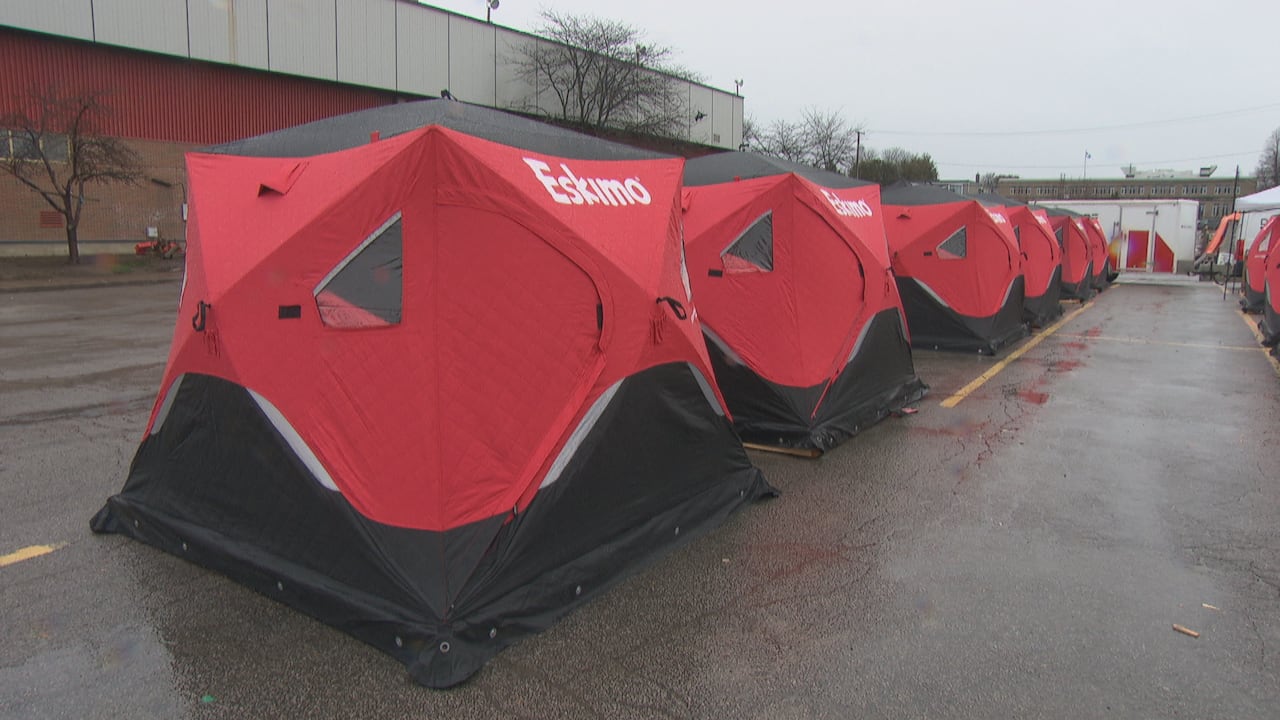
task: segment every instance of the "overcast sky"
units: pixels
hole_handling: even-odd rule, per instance
[[[1280,0],[1079,0],[1052,3],[1041,0],[918,0],[769,2],[688,0],[635,0],[627,3],[580,0],[502,0],[493,22],[522,31],[536,31],[542,7],[618,20],[645,30],[649,39],[675,48],[678,61],[704,76],[711,86],[732,91],[734,79],[742,79],[746,113],[763,126],[776,119],[798,119],[805,107],[836,111],[868,130],[863,143],[879,149],[896,146],[933,155],[943,178],[972,177],[975,173],[1002,172],[1031,177],[1081,176],[1088,151],[1088,177],[1121,177],[1121,165],[1188,170],[1216,163],[1218,177],[1253,173],[1266,138],[1280,119]],[[485,0],[432,0],[426,3],[483,19]]]

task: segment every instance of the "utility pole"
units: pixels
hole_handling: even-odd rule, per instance
[[[856,141],[856,149],[855,160],[854,177],[860,179],[861,142],[861,138],[864,133],[861,129],[855,129]]]
[[[1235,257],[1238,240],[1243,234],[1243,223],[1240,218],[1233,220],[1234,230],[1232,234],[1236,236],[1230,240],[1231,244],[1230,249],[1233,259],[1241,259]],[[1234,178],[1232,194],[1231,215],[1235,214],[1238,195],[1240,175],[1240,168],[1237,164]],[[1225,296],[1225,282],[1224,284],[1224,298]]]
[[[1240,175],[1240,168],[1238,164],[1235,171],[1232,195],[1231,213],[1234,214],[1236,210],[1236,201],[1238,196],[1238,192]]]

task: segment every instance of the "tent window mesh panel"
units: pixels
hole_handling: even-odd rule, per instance
[[[402,214],[397,212],[367,238],[320,282],[315,291],[315,299],[323,325],[333,328],[364,328],[390,326],[400,323],[402,311]]]
[[[967,253],[967,227],[961,227],[936,247],[939,259],[962,259],[966,257]]]
[[[1064,242],[1064,228],[1060,227],[1054,230],[1054,235],[1059,247],[1062,247]]]
[[[773,270],[773,229],[772,212],[768,211],[753,223],[721,253],[722,261],[727,272],[769,272]]]
[[[1020,244],[1021,240],[1021,226],[1014,226],[1013,231],[1016,239]]]

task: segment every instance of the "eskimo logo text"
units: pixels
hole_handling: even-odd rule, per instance
[[[589,178],[577,177],[565,162],[558,165],[562,174],[557,176],[547,163],[531,158],[522,158],[557,204],[589,205],[598,204],[609,207],[616,207],[636,204],[649,205],[651,201],[651,194],[636,176],[623,179]]]
[[[821,189],[821,192],[839,215],[843,216],[864,218],[873,216],[873,211],[869,204],[862,200],[852,201],[843,199],[825,189]]]

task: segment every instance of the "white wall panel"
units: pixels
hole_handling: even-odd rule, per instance
[[[556,115],[562,110],[550,88],[536,87],[518,76],[519,48],[545,41],[464,16],[401,0],[0,0],[0,25],[197,59],[435,97],[446,87],[460,100],[496,107]],[[730,93],[676,80],[689,107],[684,130],[691,141],[735,149],[741,142],[743,100]],[[701,121],[692,120],[699,110],[707,115]]]
[[[745,127],[745,100],[740,96],[735,95],[733,100],[734,108],[734,129],[731,144],[727,146],[733,149],[737,149],[742,143],[744,139]]]
[[[689,84],[689,104],[687,108],[690,132],[689,139],[697,143],[711,144],[713,131],[713,98],[715,93],[709,88],[699,85]],[[705,114],[701,120],[693,120],[699,113]]]
[[[533,47],[536,41],[533,37],[519,33],[499,29],[497,36],[497,107],[527,112],[538,111],[538,94],[533,83],[519,77],[519,67],[524,54],[523,49]]]
[[[186,4],[172,0],[93,0],[93,16],[96,42],[140,49],[172,55],[188,56]]]
[[[396,20],[398,0],[337,0],[337,75],[338,81],[393,90],[396,86]]]
[[[449,89],[454,96],[462,101],[492,106],[496,105],[496,74],[495,31],[492,25],[457,16],[449,16]]]
[[[93,40],[93,26],[91,4],[91,0],[0,0],[0,25],[87,40]]]
[[[336,57],[335,5],[333,0],[268,0],[268,28],[270,69],[279,72],[332,80],[337,80]]]
[[[397,22],[396,41],[398,89],[403,92],[436,96],[443,89],[449,87],[449,14],[428,8],[411,6],[405,3],[397,3]]]
[[[708,140],[709,144],[724,147],[737,147],[733,144],[734,124],[734,97],[726,93],[716,93],[712,94],[712,109],[708,111],[709,117],[702,122],[709,122],[712,135]]]
[[[262,69],[268,68],[267,17],[267,0],[187,0],[191,57],[198,59]]]

